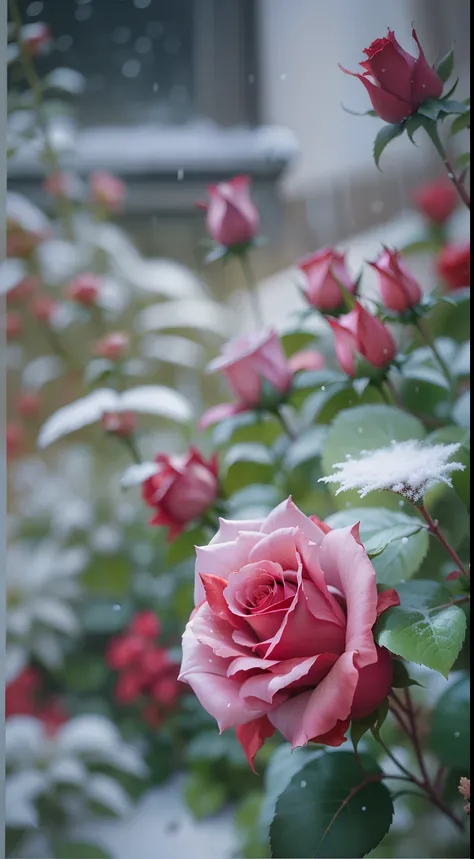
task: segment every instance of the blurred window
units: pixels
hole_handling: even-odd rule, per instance
[[[213,119],[225,125],[252,120],[251,74],[248,69],[249,46],[253,45],[253,0],[42,0],[19,0],[24,24],[43,21],[49,24],[54,40],[51,52],[39,60],[41,73],[68,66],[86,77],[86,91],[77,101],[77,118],[83,127],[92,125],[150,123],[179,124],[200,116]]]

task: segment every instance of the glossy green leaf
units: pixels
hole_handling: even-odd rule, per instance
[[[436,66],[436,73],[443,83],[446,83],[453,71],[454,65],[454,47],[451,47],[448,53],[443,56]]]
[[[279,796],[289,784],[294,774],[299,772],[308,762],[317,758],[321,755],[321,749],[314,746],[300,747],[292,751],[289,744],[283,744],[274,751],[264,775],[265,793],[260,815],[260,821],[262,837],[268,838],[270,826],[275,814],[275,807]]]
[[[375,638],[378,644],[407,660],[420,664],[437,671],[446,677],[460,651],[466,632],[466,618],[462,609],[452,604],[451,592],[444,586],[432,581],[419,580],[397,585],[397,589],[400,599],[400,606],[390,608],[379,617],[375,627]]]
[[[382,127],[375,138],[373,150],[373,155],[375,163],[378,169],[380,169],[379,164],[382,153],[390,142],[394,139],[398,137],[403,133],[404,129],[403,123],[398,124],[389,124]]]
[[[377,576],[377,581],[391,587],[397,585],[400,581],[409,579],[416,573],[428,551],[428,535],[421,520],[397,510],[390,510],[379,507],[375,508],[363,507],[352,507],[330,515],[326,521],[333,528],[342,528],[360,521],[360,536],[366,550],[371,557]]]
[[[430,723],[429,746],[443,765],[450,767],[464,767],[467,775],[469,766],[470,754],[470,685],[468,676],[464,675],[443,693],[432,711]]]
[[[233,445],[226,453],[222,463],[224,476],[223,482],[226,493],[232,493],[252,483],[260,483],[271,482],[273,472],[272,455],[264,444],[247,442]]]
[[[312,761],[295,774],[277,801],[275,816],[270,829],[272,854],[273,859],[301,859],[301,857],[351,859],[364,856],[376,847],[389,830],[393,816],[393,803],[389,792],[379,779],[381,772],[374,760],[367,755],[360,755],[361,768],[354,755],[348,752],[338,752],[323,755]]]
[[[389,710],[389,702],[386,698],[379,707],[371,714],[362,719],[352,720],[351,725],[351,739],[355,752],[357,752],[358,745],[363,736],[370,730],[377,735],[386,720]]]
[[[452,124],[451,129],[451,135],[455,135],[459,133],[464,130],[468,129],[470,125],[470,110],[456,117]]]
[[[408,688],[415,685],[420,687],[420,684],[410,676],[404,662],[398,659],[393,659],[393,677],[392,686],[395,688]]]
[[[305,463],[313,461],[321,456],[327,435],[327,426],[314,426],[303,432],[297,437],[295,441],[291,442],[284,457],[283,464],[284,468],[291,470]]]
[[[459,426],[469,430],[470,426],[470,391],[466,391],[458,399],[453,408],[452,414],[454,422]]]

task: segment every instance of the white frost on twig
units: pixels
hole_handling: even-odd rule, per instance
[[[335,471],[332,475],[320,478],[320,482],[340,484],[336,494],[350,490],[357,490],[362,499],[371,491],[391,490],[404,496],[409,500],[415,502],[421,499],[428,485],[435,482],[442,482],[451,487],[450,473],[464,470],[465,466],[458,462],[450,462],[450,457],[462,446],[458,443],[430,445],[419,441],[411,440],[403,442],[393,442],[390,446],[380,449],[361,452],[361,457],[356,459],[348,456],[344,462],[334,464]]]

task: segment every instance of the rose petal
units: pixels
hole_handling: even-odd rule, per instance
[[[289,496],[289,498],[282,502],[268,515],[263,524],[261,530],[263,533],[270,534],[274,531],[283,528],[291,528],[296,527],[300,528],[313,543],[320,545],[323,537],[324,533],[318,526],[302,513]]]
[[[388,589],[378,594],[377,607],[376,606],[377,617],[386,610],[391,607],[398,606],[400,605],[400,599],[398,594],[395,589]]]
[[[226,543],[212,542],[207,547],[196,547],[195,586],[194,598],[196,605],[206,597],[200,577],[200,573],[215,575],[227,580],[231,572],[238,570],[247,563],[251,549],[261,539],[261,535],[257,533],[242,531],[235,540]]]
[[[237,738],[242,746],[252,770],[255,772],[254,765],[254,759],[256,754],[266,739],[271,737],[275,733],[275,729],[265,715],[261,717],[236,728],[236,732]]]

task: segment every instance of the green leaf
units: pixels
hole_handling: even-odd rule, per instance
[[[416,573],[428,551],[428,534],[421,520],[402,512],[381,508],[355,507],[342,510],[328,517],[325,521],[333,528],[340,528],[360,522],[360,534],[362,542],[376,570],[377,582],[393,587],[401,581],[409,579]]]
[[[123,552],[115,555],[96,555],[81,576],[81,582],[83,586],[89,593],[107,597],[115,596],[119,597],[126,593],[128,589],[131,575],[131,567],[126,555]]]
[[[97,358],[90,361],[85,368],[84,377],[84,384],[87,389],[90,389],[96,385],[104,383],[109,377],[115,373],[117,369],[115,364],[109,360]]]
[[[454,46],[452,46],[448,53],[443,56],[435,68],[438,76],[444,84],[448,80],[451,75],[453,71],[454,65]]]
[[[405,129],[410,140],[415,146],[416,144],[414,138],[415,133],[424,125],[424,118],[417,113],[416,113],[409,117],[405,121]]]
[[[252,484],[234,493],[229,499],[229,512],[228,514],[230,518],[241,519],[258,518],[266,515],[283,500],[283,494],[281,489],[272,484]]]
[[[366,111],[360,112],[354,111],[346,107],[341,103],[341,107],[343,111],[351,115],[356,116],[366,116],[377,117],[378,115],[375,110],[371,109]]]
[[[72,841],[54,840],[54,852],[56,859],[112,859],[111,854],[98,845],[83,841]]]
[[[268,838],[269,828],[274,817],[276,804],[279,796],[288,786],[294,774],[299,772],[308,762],[317,758],[321,755],[321,748],[299,747],[292,751],[289,744],[283,744],[274,751],[264,775],[265,793],[260,813],[260,824],[263,838]]]
[[[321,456],[323,447],[327,436],[327,426],[314,426],[303,432],[297,437],[295,441],[291,442],[284,457],[283,464],[284,468],[290,470],[294,469],[303,464],[315,460]]]
[[[227,451],[223,463],[223,482],[226,493],[230,494],[250,484],[271,482],[273,473],[273,463],[271,455],[268,449],[265,445],[257,443],[241,443],[233,446]]]
[[[470,127],[470,109],[468,111],[456,117],[452,123],[450,132],[451,136],[453,136]]]
[[[423,239],[419,239],[421,240],[414,241],[406,245],[401,247],[401,253],[408,256],[408,255],[420,253],[431,253],[435,252],[439,249],[438,245],[434,242],[429,240]]]
[[[344,461],[347,455],[358,457],[362,450],[373,450],[389,446],[393,440],[402,441],[425,438],[425,430],[422,423],[414,417],[392,406],[370,404],[343,410],[337,416],[331,426],[323,453],[322,463],[324,475],[332,474],[335,463]],[[355,491],[342,493],[335,498],[335,503],[344,507],[348,504],[363,507],[374,505],[374,495],[362,500]],[[377,493],[377,505],[398,507],[398,500],[391,492]],[[329,489],[334,495],[338,487],[330,484]]]
[[[436,122],[440,114],[443,109],[443,103],[440,99],[432,98],[427,98],[418,108],[417,113],[420,115]]]
[[[225,786],[217,782],[210,781],[209,778],[200,772],[195,771],[188,774],[183,792],[186,803],[197,820],[201,820],[217,813],[222,807],[226,801],[227,797]]]
[[[167,566],[173,566],[181,563],[194,555],[196,545],[205,545],[208,541],[208,537],[202,527],[196,527],[182,532],[170,545],[166,547],[166,553],[165,557]]]
[[[58,672],[58,676],[62,684],[68,689],[78,693],[89,693],[102,688],[108,676],[108,669],[104,659],[100,656],[79,651],[75,653],[67,654],[64,659],[63,665]]]
[[[462,168],[468,167],[470,164],[470,159],[471,157],[469,152],[466,152],[457,157],[456,160],[457,165]]]
[[[452,415],[454,421],[457,425],[466,429],[470,429],[470,391],[465,391],[453,406]]]
[[[441,112],[446,115],[450,115],[455,114],[464,116],[470,112],[470,108],[463,102],[455,100],[445,100],[441,102],[442,105]]]
[[[375,638],[378,644],[407,660],[420,664],[439,672],[446,678],[460,651],[466,632],[466,616],[461,608],[453,604],[451,593],[444,586],[432,581],[419,580],[397,585],[397,589],[400,599],[400,606],[390,608],[379,617],[375,627]]]
[[[386,698],[373,713],[364,718],[356,720],[352,720],[351,725],[351,738],[355,752],[357,752],[358,745],[362,737],[370,730],[377,736],[381,728],[387,717],[389,710],[389,702]]]
[[[377,846],[389,830],[393,816],[393,805],[389,791],[379,780],[381,772],[374,760],[366,755],[361,755],[360,760],[366,771],[361,770],[355,756],[347,752],[338,752],[324,755],[310,762],[294,776],[277,801],[275,817],[271,826],[271,846],[273,859],[299,859],[299,857],[353,859],[364,856]]]
[[[332,383],[347,382],[347,377],[342,372],[335,370],[321,369],[323,370],[303,371],[297,374],[293,381],[293,388],[296,390],[313,389],[323,385],[326,386]]]
[[[441,763],[449,767],[464,767],[468,771],[470,756],[470,685],[468,676],[464,675],[441,695],[432,712],[430,725],[429,746],[436,755]]]
[[[409,674],[404,662],[398,659],[394,659],[392,662],[393,666],[393,677],[392,686],[395,688],[408,688],[415,685],[420,686],[418,682],[409,676]]]
[[[254,410],[242,413],[222,421],[216,425],[213,431],[213,442],[218,447],[226,445],[232,440],[237,443],[244,442],[260,442],[265,445],[271,445],[281,434],[281,427],[275,418]]]
[[[394,139],[398,137],[403,133],[404,129],[403,123],[398,124],[391,124],[383,126],[378,133],[374,142],[373,155],[375,163],[378,169],[380,169],[379,164],[381,156],[387,145]]]

